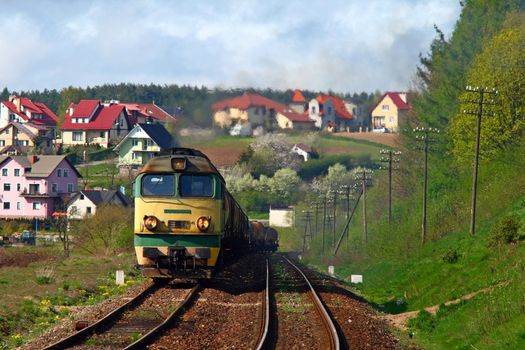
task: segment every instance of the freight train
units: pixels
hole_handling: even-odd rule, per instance
[[[214,269],[220,262],[224,256],[239,255],[249,251],[275,251],[278,246],[278,236],[276,230],[264,227],[260,222],[251,222],[227,189],[224,179],[208,157],[198,150],[186,148],[171,148],[157,153],[138,173],[134,183],[135,208],[134,223],[134,245],[139,267],[144,275],[154,278],[210,278]]]

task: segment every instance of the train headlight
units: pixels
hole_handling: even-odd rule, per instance
[[[204,232],[209,228],[211,219],[210,217],[206,217],[202,216],[197,219],[196,224],[197,228],[202,232]]]
[[[144,225],[149,231],[153,230],[157,227],[159,222],[157,218],[154,216],[144,216]]]

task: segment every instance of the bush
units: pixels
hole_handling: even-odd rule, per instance
[[[415,318],[410,319],[408,322],[408,327],[429,333],[431,333],[435,328],[437,323],[435,317],[429,312],[423,309],[418,314]]]
[[[443,262],[448,263],[455,263],[458,261],[459,257],[459,253],[454,249],[450,249],[443,254],[442,258]]]
[[[519,233],[520,227],[521,225],[518,219],[514,216],[510,216],[501,220],[495,224],[492,228],[490,232],[489,239],[489,246],[495,246],[513,243],[515,243],[523,238]]]

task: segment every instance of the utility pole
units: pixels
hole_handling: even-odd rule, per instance
[[[362,188],[363,206],[363,225],[365,242],[367,243],[368,241],[367,217],[366,210],[366,190],[368,183],[367,183],[371,178],[372,171],[367,169],[363,169],[356,177],[356,181],[357,180],[361,181]]]
[[[310,239],[311,237],[311,213],[308,209],[305,213],[305,226],[303,236],[303,241],[302,252],[304,253],[306,250],[307,246],[308,228],[310,231]]]
[[[392,171],[399,168],[393,164],[398,163],[401,159],[395,156],[401,156],[401,152],[392,150],[384,149],[380,150],[380,154],[388,156],[386,157],[381,157],[380,162],[387,163],[386,167],[380,167],[388,170],[388,222],[390,226],[392,219]]]
[[[426,228],[427,224],[426,220],[427,216],[427,199],[428,167],[428,159],[429,143],[434,141],[429,135],[433,133],[440,133],[439,129],[433,128],[417,127],[413,131],[417,133],[416,140],[423,143],[424,157],[424,178],[423,201],[422,226],[421,243],[424,244],[426,240]]]
[[[336,219],[337,201],[337,190],[333,190],[334,194],[333,201],[334,199],[333,208],[333,218],[332,237],[332,250],[335,246],[336,234]]]
[[[499,92],[495,89],[490,90],[487,88],[481,88],[477,87],[467,86],[465,91],[479,94],[478,95],[478,101],[469,101],[477,104],[477,111],[475,112],[464,110],[464,114],[472,114],[477,116],[477,126],[475,147],[474,166],[473,170],[472,193],[471,219],[470,228],[470,234],[475,235],[476,206],[477,192],[478,165],[479,167],[479,154],[482,114],[483,116],[483,111],[484,99],[484,94],[496,94]],[[494,104],[494,101],[491,101],[491,104]]]
[[[324,197],[323,206],[323,218],[322,237],[322,256],[324,256],[325,244],[325,237],[326,219],[327,200],[327,196],[325,193]]]

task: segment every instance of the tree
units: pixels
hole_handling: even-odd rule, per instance
[[[525,14],[514,14],[509,15],[501,31],[486,43],[481,54],[477,56],[468,74],[468,84],[473,86],[495,88],[499,91],[495,98],[495,103],[488,103],[483,107],[484,111],[482,121],[480,144],[480,157],[489,159],[494,157],[498,152],[520,139],[525,131],[525,99],[523,98],[525,91]],[[476,109],[476,105],[471,103],[474,96],[470,93],[464,92],[460,97],[461,104],[460,111],[455,117],[451,126],[451,132],[453,139],[453,152],[457,159],[463,162],[470,162],[472,158],[476,133],[476,117],[462,112],[466,110]],[[486,94],[485,101],[489,100],[492,96]]]
[[[9,99],[10,93],[7,87],[4,87],[4,88],[0,94],[0,101],[5,101]]]
[[[283,168],[276,171],[273,177],[269,181],[269,186],[270,192],[275,201],[275,202],[271,204],[283,205],[289,205],[293,200],[296,196],[301,180],[297,174],[297,172],[291,169],[287,168]]]
[[[60,91],[60,104],[58,108],[57,113],[59,117],[59,121],[58,124],[60,125],[63,123],[67,108],[68,108],[71,103],[77,104],[81,99],[87,99],[87,95],[84,89],[77,87],[70,86],[65,88]]]

